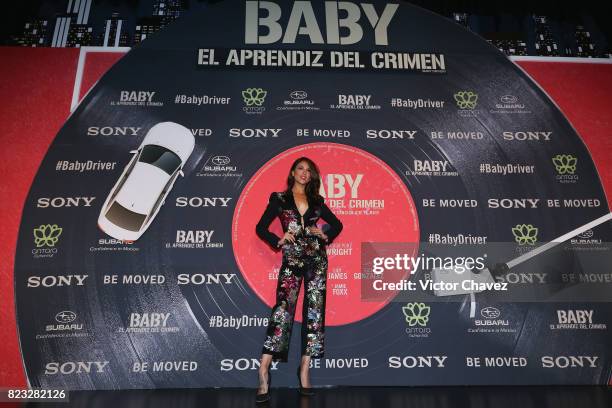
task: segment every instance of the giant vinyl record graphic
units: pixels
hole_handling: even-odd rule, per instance
[[[496,302],[495,295],[480,295],[475,317],[469,314],[466,295],[426,299],[417,305],[391,298],[369,303],[360,299],[361,242],[422,242],[446,236],[480,237],[488,242],[511,243],[513,256],[519,246],[548,241],[610,211],[596,168],[582,140],[550,99],[515,65],[485,41],[451,21],[405,3],[354,4],[349,10],[340,9],[340,39],[347,36],[345,13],[358,16],[362,40],[344,45],[335,43],[323,3],[296,2],[303,10],[292,13],[293,2],[282,2],[278,26],[287,36],[292,22],[301,25],[295,41],[245,44],[248,6],[266,22],[269,3],[223,1],[183,18],[134,48],[102,77],[59,131],[36,175],[23,211],[15,265],[17,320],[25,370],[31,386],[76,389],[100,389],[253,386],[282,258],[256,236],[254,229],[272,191],[283,191],[289,166],[296,157],[309,156],[319,163],[327,203],[344,224],[344,230],[329,248],[325,359],[316,361],[311,375],[316,385],[584,384],[605,383],[610,373],[609,304],[580,299],[581,303]],[[301,315],[298,311],[287,364],[274,364],[276,386],[295,386],[292,374],[299,358]],[[296,51],[292,66],[273,66],[265,53],[256,67],[240,50]],[[545,271],[531,266],[501,280],[543,281],[554,267],[571,274],[576,264],[558,262]],[[592,317],[586,330],[550,328],[580,310]],[[591,230],[590,242],[611,240],[609,224]],[[110,232],[101,214],[127,226],[137,233]],[[382,22],[372,29],[372,6],[377,17],[393,11],[384,40]],[[305,66],[312,50],[323,53],[323,67]],[[484,359],[481,368],[465,365],[475,357]],[[150,130],[172,121],[159,136]],[[227,66],[233,49],[237,60]],[[189,151],[189,133],[196,145]]]

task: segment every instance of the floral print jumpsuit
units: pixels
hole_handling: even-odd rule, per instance
[[[305,294],[303,302],[301,344],[302,354],[316,358],[324,357],[324,326],[327,268],[328,264],[325,248],[326,243],[330,243],[342,230],[342,224],[324,203],[310,203],[305,214],[301,216],[296,206],[292,192],[286,193],[272,193],[265,211],[256,227],[256,234],[274,248],[278,248],[279,237],[267,229],[278,215],[284,232],[288,231],[294,234],[295,242],[282,244],[282,264],[280,269],[276,294],[276,303],[272,310],[263,347],[262,354],[271,354],[274,360],[286,362],[296,305],[302,280],[304,280]],[[307,228],[315,226],[320,217],[330,226],[326,233],[328,242],[308,232]]]

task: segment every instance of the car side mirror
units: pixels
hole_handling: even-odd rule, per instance
[[[178,175],[182,177],[184,177],[184,174],[182,170],[179,170]]]
[[[133,154],[134,154],[138,153],[138,150],[132,150],[128,153]]]

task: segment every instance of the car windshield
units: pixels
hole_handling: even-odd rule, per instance
[[[176,169],[180,166],[181,162],[180,158],[174,153],[163,147],[155,145],[146,145],[143,149],[139,159],[139,162],[147,163],[155,166],[161,169],[170,175],[172,175]]]
[[[135,232],[139,231],[147,215],[140,214],[129,210],[122,206],[117,202],[116,200],[106,213],[106,218],[116,225],[124,229]]]

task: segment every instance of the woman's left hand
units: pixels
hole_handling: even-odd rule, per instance
[[[308,229],[309,233],[318,237],[326,241],[327,241],[328,237],[327,236],[320,228],[316,227],[308,227]]]

